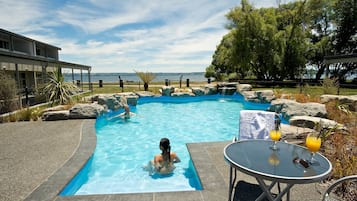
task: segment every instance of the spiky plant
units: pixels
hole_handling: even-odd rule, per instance
[[[144,90],[147,91],[148,91],[148,87],[150,82],[156,78],[156,75],[153,73],[149,72],[145,72],[135,71],[136,75],[144,82]]]
[[[78,89],[73,83],[64,81],[64,77],[62,74],[60,69],[49,74],[49,80],[45,87],[44,86],[44,91],[47,96],[52,103],[51,102],[51,106],[57,100],[58,100],[60,104],[65,104],[70,103],[71,99],[71,95],[73,95],[75,91],[79,90]]]

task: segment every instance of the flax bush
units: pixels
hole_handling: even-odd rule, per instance
[[[156,77],[157,76],[153,73],[149,72],[145,72],[135,71],[136,75],[144,82],[144,90],[147,91],[148,91],[148,89],[150,82],[152,82]]]

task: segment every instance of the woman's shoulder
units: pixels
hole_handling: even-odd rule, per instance
[[[173,157],[177,157],[177,154],[174,152],[170,152],[170,156]]]

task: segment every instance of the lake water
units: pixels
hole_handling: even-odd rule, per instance
[[[205,72],[193,72],[191,73],[154,73],[157,77],[152,81],[157,82],[162,82],[166,80],[164,79],[167,79],[171,81],[180,81],[180,77],[184,83],[188,78],[189,80],[196,82],[207,81],[207,78],[204,77]],[[135,81],[133,82],[141,81],[139,77],[134,73],[91,73],[91,81],[95,83],[95,82],[99,82],[99,80],[103,80],[104,83],[115,82],[115,83],[119,82],[119,75],[122,80],[127,81]],[[70,73],[64,73],[65,81],[72,81],[72,74]],[[83,78],[83,82],[88,82],[88,76],[87,72],[82,74]],[[74,76],[74,80],[81,80],[81,77],[79,73],[75,73]]]

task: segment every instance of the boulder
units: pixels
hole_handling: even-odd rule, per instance
[[[127,101],[128,106],[129,105],[136,106],[137,104],[138,98],[140,98],[136,95],[132,95],[128,96],[125,96]]]
[[[65,120],[69,119],[69,111],[67,110],[62,110],[58,111],[48,111],[43,113],[41,117],[42,120],[45,121],[52,121],[61,120]]]
[[[189,97],[194,96],[196,95],[191,92],[175,92],[170,95],[173,97]]]
[[[230,87],[237,88],[238,83],[236,82],[222,82],[217,84],[217,88],[226,87]]]
[[[197,87],[192,87],[192,93],[196,95],[194,96],[201,96],[205,95],[205,90],[203,88]]]
[[[276,98],[275,97],[273,90],[260,90],[258,91],[244,91],[240,93],[244,96],[244,97],[246,101],[260,103],[269,103]]]
[[[344,126],[332,120],[318,117],[304,116],[292,116],[289,121],[290,125],[307,128],[313,129],[317,126],[314,125],[320,124],[322,128],[332,128],[336,126],[336,125],[340,128],[342,128]]]
[[[204,94],[207,95],[213,95],[217,94],[217,86],[212,84],[207,84],[206,86],[205,84],[204,90]]]
[[[134,93],[139,97],[152,97],[156,95],[152,92],[148,91],[139,91]]]
[[[349,96],[330,95],[323,95],[321,96],[320,97],[320,102],[325,104],[332,101],[339,101],[337,102],[341,105],[346,105],[348,110],[355,112],[357,112],[357,95]]]
[[[290,143],[293,142],[298,144],[304,141],[307,134],[314,132],[314,129],[306,128],[302,128],[297,126],[285,124],[281,124],[281,126],[282,138]]]
[[[253,85],[247,84],[238,84],[237,87],[238,92],[243,93],[241,92],[247,91],[251,91],[253,87],[251,86]]]
[[[106,105],[108,109],[112,110],[116,110],[122,107],[122,105],[120,101],[120,97],[116,96],[112,94],[100,94],[102,95],[98,95],[97,100],[98,100],[98,104],[102,105]]]
[[[90,104],[77,104],[72,107],[69,112],[69,118],[72,119],[93,119],[95,118],[106,111],[104,106],[94,103]]]
[[[175,91],[174,87],[170,86],[163,86],[161,89],[162,96],[171,96],[171,93],[174,93],[174,89]]]
[[[219,88],[218,89],[219,93],[222,95],[232,95],[238,90],[234,87],[221,87]]]
[[[327,116],[327,112],[324,104],[309,102],[311,103],[299,103],[293,100],[283,99],[276,99],[271,102],[271,106],[267,110],[270,111],[281,113],[283,115],[284,119],[289,120],[291,117],[296,116],[306,116],[319,117],[326,118]]]

